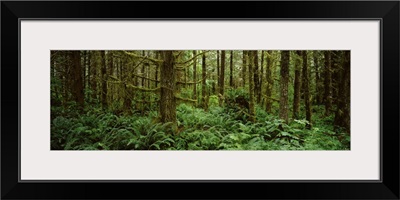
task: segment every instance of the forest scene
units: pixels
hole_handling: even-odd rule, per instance
[[[51,150],[293,150],[350,150],[350,51],[343,50],[78,50],[74,51],[52,50],[50,54],[51,130]]]

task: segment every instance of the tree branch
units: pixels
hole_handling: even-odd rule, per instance
[[[197,100],[186,98],[181,97],[179,96],[175,96],[175,98],[183,101],[197,102]]]
[[[131,84],[126,84],[127,87],[132,88],[136,90],[140,90],[144,92],[157,92],[160,88],[161,87],[153,88],[149,89],[151,88],[137,87]]]
[[[161,63],[164,61],[162,60],[151,58],[147,56],[141,56],[131,52],[124,51],[125,54],[138,58],[143,58],[153,62],[154,63],[158,63],[156,64]]]
[[[279,100],[271,97],[267,97],[266,95],[262,95],[266,98],[277,102],[279,102]]]
[[[204,51],[201,53],[197,54],[193,57],[190,59],[183,62],[176,62],[176,64],[185,64],[193,60],[199,56],[204,54],[208,52],[210,52],[210,50],[206,50],[208,51]]]

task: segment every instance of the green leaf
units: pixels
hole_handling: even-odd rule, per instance
[[[284,136],[292,136],[290,133],[283,131],[279,133],[281,134],[279,135]]]

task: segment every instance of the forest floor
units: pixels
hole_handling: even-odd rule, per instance
[[[304,120],[292,120],[288,125],[274,115],[270,115],[260,108],[256,107],[256,123],[248,122],[245,114],[234,108],[214,106],[210,107],[207,112],[200,108],[196,108],[190,105],[180,104],[177,108],[177,126],[170,123],[163,124],[158,122],[158,112],[150,111],[145,115],[133,114],[128,116],[124,115],[118,115],[95,108],[86,111],[82,114],[77,113],[74,109],[66,110],[62,108],[52,107],[51,135],[51,150],[58,150],[350,150],[350,136],[339,129],[334,132],[333,121],[333,115],[325,117],[316,113],[323,113],[323,106],[314,106],[313,109],[317,111],[313,118],[312,129],[305,128],[308,122]]]

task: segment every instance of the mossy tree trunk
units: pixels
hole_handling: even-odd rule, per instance
[[[230,77],[229,81],[230,79],[229,84],[231,88],[235,87],[233,85],[233,52],[231,49],[230,54]]]
[[[254,93],[255,87],[254,80],[254,66],[256,61],[254,61],[255,57],[255,54],[257,54],[257,51],[248,51],[248,60],[247,60],[249,63],[248,67],[249,79],[249,119],[251,122],[255,122],[256,121],[255,116],[255,104]]]
[[[311,127],[311,119],[312,113],[311,108],[311,104],[309,84],[308,61],[307,63],[307,51],[302,51],[303,69],[303,89],[305,102],[306,114],[306,120],[310,123],[306,126],[309,130]]]
[[[217,63],[217,89],[216,87],[218,94],[220,91],[219,92],[220,78],[220,51],[218,50],[216,51],[217,55],[217,61],[216,59]]]
[[[264,70],[264,58],[265,52],[263,49],[261,52],[261,56],[260,71],[259,81],[260,87],[260,91],[259,98],[260,98],[259,102],[263,107],[263,102],[264,102],[262,97],[263,91],[263,86]]]
[[[318,51],[313,51],[313,58],[315,73],[315,103],[318,105],[320,105],[322,101],[322,96],[323,88],[321,88],[321,84],[320,82],[321,78],[319,68],[319,66]]]
[[[242,57],[243,55],[242,60],[242,87],[244,88],[246,85],[246,78],[247,62],[247,51],[242,51]]]
[[[205,111],[209,110],[208,109],[208,99],[207,92],[206,81],[207,77],[206,68],[206,53],[203,52],[202,57],[202,106]]]
[[[100,51],[101,57],[101,66],[102,64],[101,73],[101,81],[102,85],[101,100],[103,109],[107,109],[107,77],[108,79],[107,70],[106,59],[105,55],[105,51]]]
[[[331,115],[330,114],[330,110],[332,106],[332,91],[331,86],[332,88],[331,71],[331,51],[326,51],[324,52],[325,60],[325,68],[324,72],[325,76],[324,83],[324,96],[325,112],[325,116]]]
[[[287,124],[289,120],[288,115],[288,92],[289,72],[289,66],[290,52],[288,51],[281,51],[281,56],[280,83],[280,92],[279,111],[279,115],[280,119],[283,119]]]
[[[219,87],[219,97],[220,95],[219,101],[219,105],[222,106],[223,106],[223,98],[222,98],[224,95],[224,88],[225,68],[225,64],[226,52],[227,51],[223,50],[221,52],[221,65],[220,70]]]
[[[294,87],[294,91],[293,108],[293,117],[294,119],[298,119],[299,106],[300,100],[301,81],[301,58],[302,54],[301,51],[296,51],[296,53],[297,55],[292,58],[294,60],[295,66],[295,72]]]
[[[194,58],[193,65],[193,77],[194,81],[193,88],[193,99],[195,99],[196,101],[196,105],[197,107],[197,58]],[[196,57],[196,50],[193,50],[193,57]]]
[[[268,52],[267,50],[266,67],[266,79],[267,83],[266,90],[266,112],[271,113],[272,111],[272,102],[271,97],[272,99],[272,93],[274,81],[273,77],[272,60],[272,52],[270,49]]]
[[[161,91],[160,106],[161,122],[165,123],[169,122],[176,123],[176,108],[175,89],[176,85],[175,80],[174,58],[173,51],[163,51],[163,62],[161,66]]]
[[[258,51],[252,51],[253,70],[254,84],[254,89],[256,101],[258,103],[260,103],[261,91],[260,92],[261,88],[259,78],[259,72],[258,55]]]

